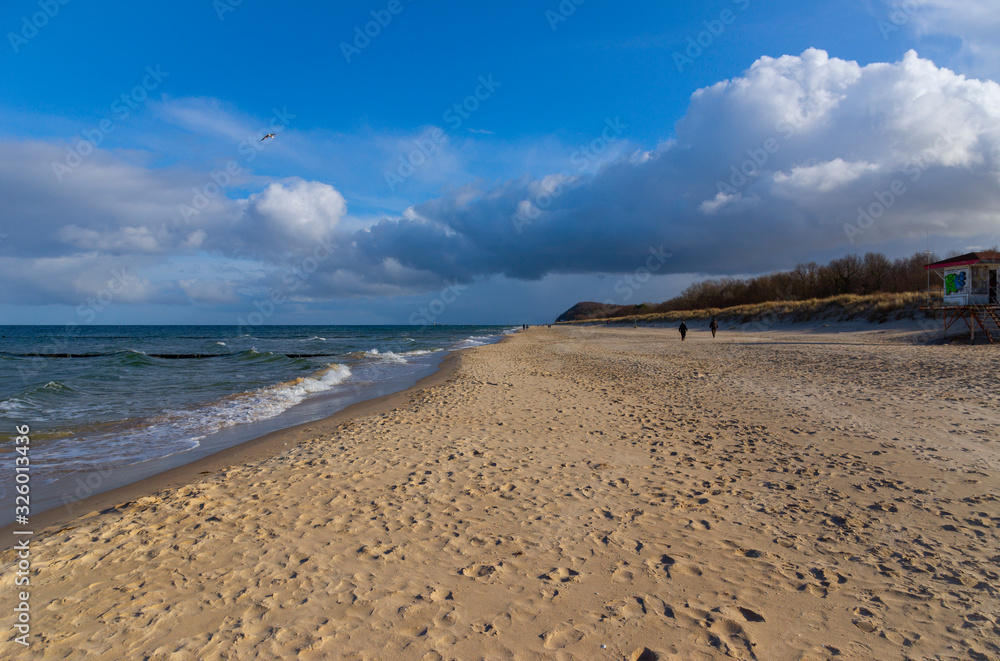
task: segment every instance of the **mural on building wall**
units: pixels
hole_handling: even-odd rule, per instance
[[[970,271],[967,267],[966,269],[946,270],[944,274],[944,303],[954,305],[968,305],[968,296],[971,290],[971,282]]]
[[[959,271],[946,271],[945,278],[945,295],[964,293],[968,278],[965,270]]]

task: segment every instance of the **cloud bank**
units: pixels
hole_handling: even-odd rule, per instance
[[[4,302],[77,302],[119,269],[134,273],[124,298],[165,303],[246,301],[278,288],[289,301],[408,294],[440,289],[444,280],[467,282],[496,276],[532,281],[553,274],[629,273],[644,265],[652,251],[671,254],[660,273],[752,273],[790,266],[789,262],[824,252],[862,250],[875,243],[923,236],[925,232],[954,237],[995,237],[1000,229],[1000,85],[959,75],[909,51],[900,62],[859,65],[811,48],[799,56],[763,57],[741,76],[696,91],[670,142],[618,158],[595,171],[572,163],[548,176],[469,184],[356,230],[343,195],[330,183],[290,178],[265,182],[244,198],[216,197],[193,219],[178,211],[205,182],[205,174],[171,168],[152,169],[99,149],[60,182],[51,167],[65,156],[64,147],[44,142],[0,142],[0,191],[6,202],[0,261]],[[180,270],[170,265],[194,258],[200,263]]]
[[[580,176],[571,170],[540,180],[518,179],[491,186],[467,186],[413,207],[405,218],[385,220],[353,237],[351,252],[359,262],[374,264],[388,257],[409,269],[462,279],[500,273],[510,278],[532,279],[553,273],[629,272],[642,265],[650,248],[666,247],[673,255],[665,270],[672,272],[746,273],[787,266],[788,256],[840,249],[849,251],[859,243],[923,236],[925,231],[952,236],[995,235],[1000,228],[1000,85],[968,79],[909,52],[899,63],[862,66],[811,49],[799,56],[760,59],[742,76],[695,92],[686,116],[677,124],[675,139],[655,150],[607,165],[594,176]]]

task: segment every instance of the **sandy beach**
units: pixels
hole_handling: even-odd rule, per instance
[[[683,344],[674,328],[539,327],[461,354],[436,380],[366,408],[269,436],[267,441],[177,470],[169,479],[107,494],[75,515],[54,511],[32,539],[31,648],[22,652],[9,610],[4,656],[31,658],[302,659],[991,659],[1000,658],[1000,404],[998,346],[915,346],[896,332],[862,325],[853,332],[810,332],[790,328],[758,333],[692,331]],[[16,557],[6,534],[2,588],[11,602]]]

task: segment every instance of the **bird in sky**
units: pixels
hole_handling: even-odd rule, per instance
[[[267,134],[260,140],[263,141],[269,138],[274,138],[276,134],[274,133],[271,133]]]

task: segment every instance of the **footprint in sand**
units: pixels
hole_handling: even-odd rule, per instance
[[[630,583],[634,580],[634,576],[632,572],[628,570],[622,565],[615,570],[612,575],[612,581],[618,583]]]
[[[647,648],[639,648],[627,657],[629,661],[660,661],[661,658],[659,654]]]
[[[550,581],[566,583],[570,581],[577,580],[580,575],[579,572],[569,568],[561,568],[555,568],[546,573],[538,577],[542,579]]]
[[[433,622],[436,627],[449,627],[455,625],[458,621],[458,616],[454,608],[444,608],[433,618]]]
[[[433,603],[453,599],[453,595],[451,591],[443,588],[435,588],[431,586],[427,586],[425,590],[416,596],[416,598]]]
[[[560,649],[578,642],[584,638],[584,634],[580,631],[574,628],[559,629],[548,632],[541,636],[544,642],[545,649]]]
[[[637,618],[647,614],[647,610],[645,600],[639,597],[630,597],[623,600],[607,604],[606,608],[614,614],[616,618],[624,620]]]
[[[858,628],[866,633],[871,633],[876,632],[877,628],[875,624],[869,621],[865,620],[853,620],[853,624]]]
[[[752,610],[742,607],[737,607],[737,609],[746,621],[751,622],[764,622],[766,621],[764,617]]]
[[[716,633],[725,643],[728,648],[724,651],[729,655],[741,659],[757,659],[753,651],[754,643],[741,625],[733,620],[725,619],[714,622],[710,625],[710,630]]]
[[[478,563],[460,570],[461,574],[468,577],[480,579],[488,579],[496,574],[498,570],[494,565]]]

